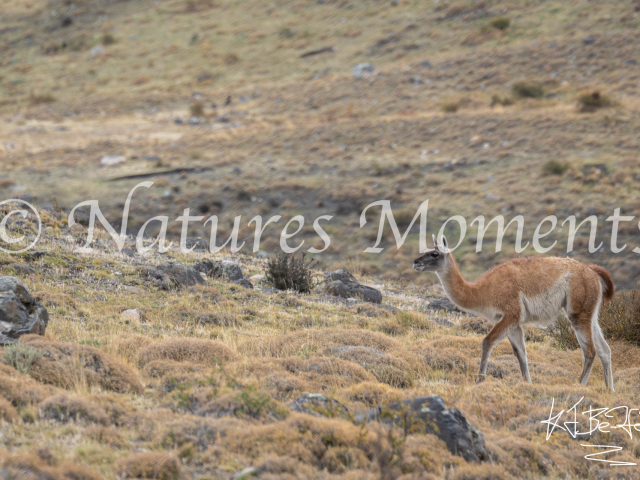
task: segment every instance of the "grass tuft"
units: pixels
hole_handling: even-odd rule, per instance
[[[307,263],[305,260],[305,254],[298,256],[294,254],[279,253],[274,257],[268,260],[265,270],[265,278],[267,283],[279,290],[294,290],[300,293],[309,293],[314,286],[313,273],[312,269],[316,263],[312,260]]]
[[[507,17],[496,17],[489,22],[489,25],[493,28],[503,31],[507,29],[510,25],[510,19]]]
[[[539,98],[543,96],[544,92],[543,87],[539,83],[530,81],[519,81],[514,84],[512,88],[514,95],[520,98]]]
[[[30,374],[32,366],[36,360],[43,356],[42,352],[28,345],[18,343],[6,346],[3,350],[3,361],[7,364],[13,367],[18,371],[25,374]]]
[[[593,92],[586,92],[582,94],[578,97],[578,108],[580,112],[587,113],[593,112],[599,109],[611,107],[613,103],[610,98],[602,94],[598,90]]]
[[[556,161],[558,160],[551,159],[544,164],[542,170],[544,175],[556,175],[561,176],[567,171],[569,167],[568,163],[564,162]]]

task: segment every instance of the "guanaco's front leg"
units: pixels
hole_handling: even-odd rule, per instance
[[[511,327],[518,322],[518,316],[505,314],[499,322],[494,325],[492,329],[483,340],[482,345],[482,352],[479,371],[476,383],[480,383],[485,379],[486,375],[488,360],[491,353],[496,344],[503,340],[508,333]]]

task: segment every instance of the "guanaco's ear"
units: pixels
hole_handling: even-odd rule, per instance
[[[435,249],[436,248],[437,248],[438,243],[437,242],[435,234],[433,234],[432,237]]]
[[[440,239],[440,243],[438,247],[438,249],[444,253],[449,253],[448,244],[448,243],[445,236],[443,234]]]

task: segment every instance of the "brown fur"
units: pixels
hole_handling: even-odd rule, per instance
[[[608,301],[613,298],[615,288],[610,274],[603,268],[593,265],[586,265],[570,258],[548,257],[533,257],[512,260],[491,269],[474,281],[468,282],[463,278],[453,256],[446,247],[446,240],[414,261],[414,268],[419,271],[431,271],[436,272],[447,294],[453,302],[463,310],[485,317],[495,325],[483,340],[481,361],[478,381],[484,380],[489,355],[496,344],[508,336],[525,380],[530,380],[524,342],[524,323],[552,323],[562,307],[573,327],[584,353],[584,367],[580,380],[583,384],[587,382],[595,356],[599,356],[605,370],[605,382],[613,390],[610,363],[610,350],[597,323],[597,315],[601,300]]]
[[[603,294],[603,298],[605,302],[609,302],[614,298],[615,292],[615,288],[611,274],[605,269],[599,266],[595,265],[587,265],[598,274],[603,282],[604,287]]]

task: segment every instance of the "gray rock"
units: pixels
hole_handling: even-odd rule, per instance
[[[380,291],[371,287],[359,284],[355,278],[346,270],[340,269],[340,270],[325,273],[325,285],[324,290],[327,294],[344,298],[354,298],[373,303],[382,303],[382,295]]]
[[[307,393],[286,405],[293,411],[303,413],[319,417],[334,417],[347,418],[349,415],[348,409],[341,403],[334,399],[331,399],[320,393]]]
[[[44,335],[49,320],[48,313],[45,307],[39,303],[35,302],[28,289],[17,277],[3,276],[0,280],[0,345],[15,343],[15,339],[24,334],[35,334]]]
[[[204,284],[205,282],[198,271],[191,267],[172,262],[168,262],[155,268],[149,267],[142,270],[142,275],[163,289],[168,289],[185,286],[192,286],[198,284]]]
[[[215,261],[206,260],[206,261],[195,264],[193,268],[199,272],[205,273],[209,278],[222,278],[234,282],[244,278],[241,268],[234,262],[229,260]]]
[[[246,278],[242,278],[233,282],[234,283],[241,286],[245,288],[252,289],[254,288],[253,284],[247,279]]]
[[[590,35],[588,36],[583,38],[582,41],[584,45],[589,45],[594,44],[597,38],[595,35]]]
[[[27,265],[21,264],[11,263],[13,264],[8,265],[13,268],[18,274],[23,275],[29,275],[37,273],[34,269]]]
[[[204,239],[200,237],[187,237],[185,242],[188,249],[193,248],[194,251],[209,251],[209,246],[208,242]]]
[[[13,292],[17,296],[20,301],[28,307],[34,304],[34,300],[31,295],[28,289],[17,277],[9,276],[0,276],[0,292]]]
[[[400,426],[409,432],[421,432],[434,434],[445,442],[447,446],[452,453],[463,457],[466,461],[478,463],[489,459],[483,435],[478,428],[470,424],[459,410],[455,408],[446,408],[441,396],[427,396],[406,400],[400,403],[393,403],[384,408],[376,408],[356,415],[354,420],[363,422],[376,421],[384,423],[392,423]]]
[[[434,311],[461,312],[447,297],[439,297],[430,301],[429,305],[426,306],[426,309]]]
[[[367,62],[365,63],[361,63],[357,65],[352,68],[352,74],[355,79],[363,79],[371,77],[375,71],[375,67],[371,63]]]
[[[133,248],[129,247],[126,247],[121,250],[121,253],[130,257],[134,257],[136,252],[135,251]]]

